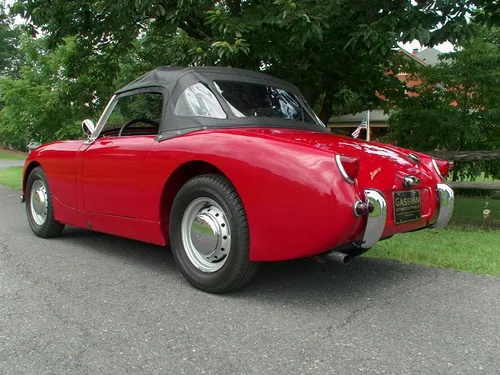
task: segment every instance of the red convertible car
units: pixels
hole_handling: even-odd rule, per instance
[[[201,67],[185,68],[162,67],[148,73],[115,93],[96,125],[86,119],[81,126],[89,139],[56,142],[40,146],[29,155],[24,168],[22,202],[26,201],[27,219],[36,236],[47,238],[60,235],[65,225],[79,227],[164,246],[170,245],[177,264],[188,281],[198,288],[213,293],[233,291],[247,284],[254,275],[260,262],[284,260],[307,257],[344,262],[363,253],[380,241],[399,233],[446,226],[452,214],[454,194],[443,178],[448,172],[449,162],[398,147],[333,135],[322,123],[307,104],[298,89],[290,83],[260,73],[228,68]]]

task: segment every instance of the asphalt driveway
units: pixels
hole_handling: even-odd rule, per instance
[[[500,367],[500,278],[468,274],[364,258],[347,267],[334,264],[320,265],[310,261],[283,262],[265,265],[249,287],[236,294],[221,296],[209,295],[190,287],[176,268],[170,252],[163,248],[78,229],[66,229],[62,237],[54,240],[41,240],[32,235],[25,220],[24,206],[19,204],[17,192],[0,186],[0,374],[288,374],[498,374]]]

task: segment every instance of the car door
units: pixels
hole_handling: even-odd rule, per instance
[[[96,130],[98,137],[81,153],[81,187],[82,205],[84,210],[90,212],[144,220],[148,220],[146,207],[152,202],[144,202],[144,193],[148,187],[148,155],[158,133],[164,105],[164,98],[161,92],[140,91],[116,97],[110,106],[111,110],[107,118],[101,119]]]

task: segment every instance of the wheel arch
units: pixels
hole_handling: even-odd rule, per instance
[[[169,237],[169,224],[170,214],[173,202],[178,192],[187,181],[199,175],[211,173],[219,174],[224,176],[232,183],[228,176],[222,171],[214,165],[208,162],[200,160],[193,160],[185,163],[177,167],[169,177],[162,188],[159,210],[160,209],[159,215],[161,222],[161,230],[166,244],[170,244]]]
[[[23,176],[22,191],[24,195],[26,191],[26,185],[28,178],[32,171],[34,169],[37,167],[41,167],[41,165],[38,161],[34,160],[33,159],[26,167]]]

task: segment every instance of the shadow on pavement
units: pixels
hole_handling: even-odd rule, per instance
[[[61,237],[52,240],[70,243],[75,246],[83,246],[85,251],[91,251],[103,256],[126,258],[131,262],[135,263],[139,266],[149,268],[155,271],[178,272],[174,263],[174,260],[169,248],[132,240],[88,230],[71,227],[65,227]]]
[[[408,265],[393,261],[382,260],[366,257],[360,257],[347,266],[334,263],[320,264],[311,259],[276,262],[262,264],[257,274],[248,286],[237,292],[217,297],[227,299],[243,298],[282,304],[308,301],[311,306],[318,304],[332,304],[332,302],[345,302],[375,296],[385,290],[394,288],[405,289],[410,282],[412,285],[433,282],[432,269],[422,266]],[[101,256],[114,257],[127,260],[127,264],[132,264],[142,270],[169,273],[180,275],[169,248],[149,244],[76,228],[66,228],[61,238],[55,240],[82,247],[82,250],[97,253]],[[192,288],[186,280],[185,288]]]

